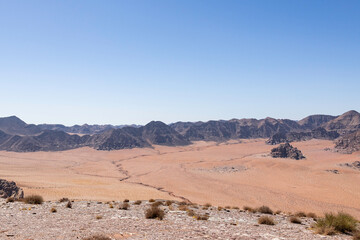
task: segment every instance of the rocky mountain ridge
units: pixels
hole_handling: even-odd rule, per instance
[[[152,145],[180,146],[189,144],[193,141],[215,141],[220,142],[232,139],[269,138],[267,144],[276,144],[286,142],[310,140],[314,138],[332,140],[336,139],[340,136],[345,136],[354,132],[360,128],[360,114],[355,111],[349,111],[339,116],[319,115],[311,115],[299,121],[284,119],[267,118],[258,120],[256,119],[238,119],[201,122],[179,122],[168,125],[159,121],[153,121],[144,126],[128,127],[117,128],[110,125],[83,125],[84,128],[72,129],[67,129],[67,131],[90,132],[95,133],[80,136],[75,134],[70,134],[57,129],[61,129],[63,125],[38,125],[27,124],[16,117],[0,118],[0,150],[23,152],[44,151],[56,151],[72,149],[86,146],[94,148],[98,150],[113,150],[138,147],[150,147]],[[355,145],[347,144],[344,148],[350,147],[356,150],[359,143],[350,138],[350,142],[354,142]]]

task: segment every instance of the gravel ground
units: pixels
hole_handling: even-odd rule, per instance
[[[0,199],[0,239],[42,240],[67,239],[80,239],[97,234],[103,234],[113,239],[198,239],[320,239],[352,239],[347,235],[324,236],[315,234],[309,228],[313,221],[309,218],[302,218],[302,224],[296,224],[290,223],[287,216],[281,214],[272,216],[276,222],[275,226],[259,225],[256,220],[263,214],[255,214],[234,209],[218,211],[215,206],[205,210],[200,207],[196,208],[188,207],[200,214],[208,214],[210,218],[206,221],[196,219],[187,215],[187,212],[178,210],[178,204],[174,203],[171,207],[159,206],[166,212],[164,220],[146,219],[144,213],[151,203],[143,201],[141,205],[135,205],[131,201],[129,210],[119,210],[120,202],[112,202],[113,208],[107,203],[84,201],[72,202],[72,208],[66,208],[66,202],[45,202],[41,205],[32,205],[19,202],[7,203]],[[58,212],[52,213],[50,208],[55,208]]]

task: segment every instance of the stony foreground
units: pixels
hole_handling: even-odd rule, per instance
[[[249,213],[236,209],[227,209],[219,211],[216,207],[211,207],[206,210],[201,207],[188,207],[199,214],[209,214],[209,220],[198,220],[187,215],[187,211],[180,211],[177,203],[170,206],[160,206],[166,213],[164,220],[146,219],[144,213],[151,203],[144,201],[139,205],[129,202],[130,208],[126,210],[119,210],[120,202],[105,203],[84,201],[72,202],[72,208],[66,208],[67,202],[45,202],[41,205],[33,205],[20,202],[7,203],[1,198],[0,203],[0,239],[27,239],[32,240],[53,239],[82,239],[97,234],[103,234],[113,239],[216,239],[344,239],[352,239],[347,235],[325,236],[317,235],[309,228],[313,221],[309,218],[302,218],[302,224],[294,224],[289,222],[289,217],[281,214],[272,216],[276,222],[275,226],[260,225],[256,222],[262,214]],[[57,212],[50,212],[53,207]]]

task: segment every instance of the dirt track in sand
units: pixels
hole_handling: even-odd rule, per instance
[[[299,161],[287,159],[273,159],[267,155],[272,147],[265,144],[263,139],[236,141],[219,144],[212,142],[197,142],[187,147],[169,147],[157,146],[153,149],[148,148],[113,151],[98,151],[88,148],[59,152],[16,153],[8,152],[0,152],[0,178],[16,181],[24,190],[26,194],[36,193],[43,195],[48,200],[56,200],[62,197],[95,200],[147,199],[152,198],[188,200],[202,204],[210,201],[213,205],[250,206],[268,205],[274,209],[286,211],[312,211],[320,214],[326,211],[346,211],[360,218],[360,171],[338,165],[340,164],[360,160],[360,152],[347,155],[323,150],[334,145],[331,141],[317,140],[294,143],[304,154],[308,158]],[[328,171],[338,169],[341,174],[335,174]]]

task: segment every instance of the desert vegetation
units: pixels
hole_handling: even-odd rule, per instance
[[[256,208],[256,212],[262,213],[265,214],[271,214],[272,216],[273,212],[268,206],[264,206],[264,205],[258,208]]]
[[[297,224],[301,224],[302,223],[300,219],[299,218],[295,216],[291,216],[289,220],[291,223]]]
[[[268,216],[262,216],[258,219],[258,223],[260,224],[269,225],[275,225],[275,223],[274,219]]]
[[[22,200],[26,203],[29,204],[42,204],[43,202],[44,201],[42,196],[38,195],[31,195],[26,197]]]
[[[124,203],[120,204],[119,209],[122,210],[128,210],[130,208],[130,204],[127,202],[122,202]]]
[[[145,213],[145,217],[148,219],[154,219],[163,220],[164,216],[165,216],[165,212],[157,206],[151,206],[151,207],[147,209]]]
[[[95,235],[82,239],[85,240],[111,240],[111,238],[104,235]]]
[[[314,223],[313,227],[316,233],[326,235],[332,235],[338,233],[342,233],[353,234],[357,232],[357,226],[358,222],[355,218],[348,214],[346,213],[340,212],[336,214],[332,213],[326,213],[324,217],[323,218],[319,218],[315,224]]]

